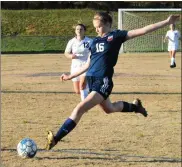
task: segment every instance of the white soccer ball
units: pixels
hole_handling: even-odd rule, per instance
[[[37,146],[36,144],[32,139],[28,138],[25,138],[23,139],[18,143],[17,148],[18,155],[23,158],[33,158],[36,154],[37,150]]]

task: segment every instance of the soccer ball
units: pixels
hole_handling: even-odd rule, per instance
[[[37,147],[36,143],[31,139],[29,138],[25,138],[23,139],[18,143],[17,148],[18,155],[23,158],[33,158],[35,155],[37,151]]]

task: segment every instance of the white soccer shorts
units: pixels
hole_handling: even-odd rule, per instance
[[[178,49],[178,46],[176,45],[168,45],[168,51],[173,51]]]
[[[75,64],[72,64],[71,67],[71,74],[72,74],[78,71],[84,66],[85,62],[83,63],[77,64],[79,63]],[[84,73],[79,76],[72,79],[73,82],[80,81],[80,76],[85,76],[86,73]]]

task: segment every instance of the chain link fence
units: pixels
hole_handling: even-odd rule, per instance
[[[64,53],[64,51],[68,42],[74,36],[3,36],[1,39],[1,53]],[[127,50],[127,52],[166,52],[167,50],[167,42],[163,44],[163,40],[164,36],[160,35],[156,36],[153,36],[149,38],[149,42],[142,38],[147,38],[147,36],[137,38],[134,40],[127,41],[124,45],[124,50]],[[177,51],[181,51],[181,40],[179,43],[179,50]],[[90,38],[94,38],[94,36],[89,36]]]
[[[152,34],[149,34],[136,38],[130,40],[125,42],[123,45],[123,51],[126,52],[166,52],[168,48],[168,42],[167,40],[164,44],[164,40],[165,36],[160,34],[156,34],[150,35]],[[181,42],[179,39],[179,44],[178,51],[181,51],[182,49]]]

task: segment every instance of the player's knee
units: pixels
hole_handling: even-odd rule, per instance
[[[109,114],[114,112],[113,105],[102,106],[101,104],[101,107],[106,114]]]
[[[83,83],[79,85],[80,90],[84,90],[86,87],[87,86]]]
[[[80,90],[84,90],[84,86],[82,85],[80,85]]]
[[[75,90],[76,95],[77,94],[80,94],[80,90]]]
[[[111,103],[113,104],[102,109],[104,110],[106,114],[110,114],[117,111],[116,107],[114,107],[116,103],[117,102]]]

